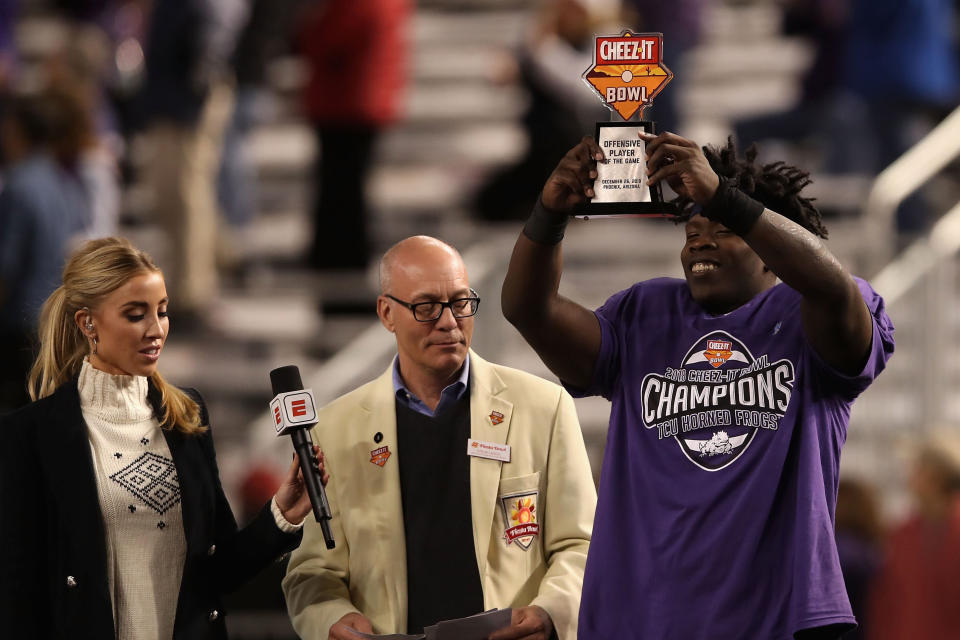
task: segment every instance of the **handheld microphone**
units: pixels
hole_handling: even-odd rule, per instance
[[[335,548],[335,541],[331,531],[329,522],[332,516],[319,471],[319,463],[314,454],[313,445],[309,430],[316,422],[316,410],[312,392],[304,389],[298,366],[290,365],[271,370],[270,375],[274,397],[270,404],[271,411],[278,437],[287,434],[291,436],[308,493],[315,519],[321,528],[326,547],[330,549]]]

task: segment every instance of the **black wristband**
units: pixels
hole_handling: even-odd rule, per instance
[[[730,180],[722,178],[713,197],[702,209],[701,213],[704,217],[722,224],[739,235],[744,236],[750,231],[763,212],[765,207],[735,186]]]
[[[568,215],[548,211],[544,206],[539,197],[523,229],[523,234],[533,242],[546,245],[556,245],[560,243],[564,236],[565,229],[569,219]]]

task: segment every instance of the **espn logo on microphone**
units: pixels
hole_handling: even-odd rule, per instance
[[[278,436],[283,435],[290,429],[312,425],[316,423],[317,415],[312,390],[298,390],[277,395],[270,403],[270,412]]]

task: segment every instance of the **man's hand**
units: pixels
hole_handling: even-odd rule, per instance
[[[648,183],[652,185],[665,179],[669,185],[678,195],[687,197],[700,205],[705,205],[712,199],[719,184],[719,178],[710,165],[698,144],[693,141],[668,132],[655,136],[641,132],[640,137],[645,140],[648,172]]]
[[[356,640],[360,637],[350,629],[358,631],[372,634],[373,630],[372,625],[368,619],[359,613],[352,612],[345,615],[329,629],[328,640]]]
[[[552,620],[545,610],[538,606],[529,606],[512,610],[511,625],[489,635],[488,640],[549,640],[553,632],[553,625]]]
[[[593,189],[593,181],[597,177],[596,162],[604,160],[603,152],[592,137],[586,136],[565,155],[549,177],[542,190],[542,202],[545,208],[556,213],[572,214],[577,206],[584,203],[595,195]]]

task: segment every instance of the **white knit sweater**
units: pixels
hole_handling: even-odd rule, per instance
[[[84,361],[78,382],[82,412],[87,425],[101,509],[106,532],[107,574],[117,640],[170,639],[172,634],[186,551],[178,476],[161,428],[147,400],[147,377],[112,375],[96,369]]]

